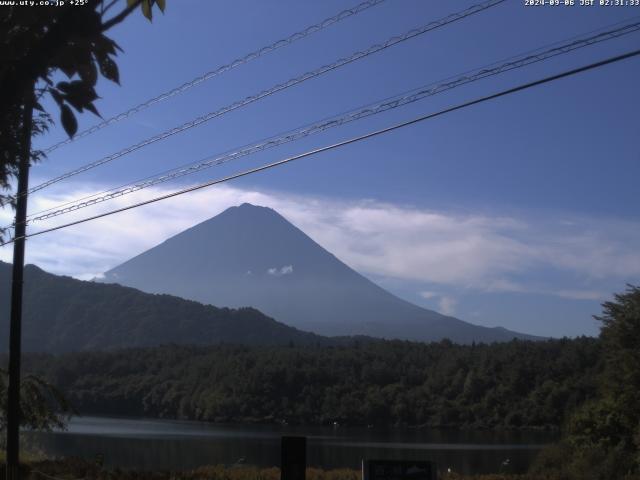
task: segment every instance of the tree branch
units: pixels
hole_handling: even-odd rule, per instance
[[[106,6],[104,6],[104,1],[102,4],[103,8],[101,14],[102,15],[103,15],[108,12],[108,10],[112,8],[113,6],[117,4],[119,0],[113,0]]]
[[[124,20],[141,4],[142,0],[137,0],[117,15],[108,20],[107,22],[103,23],[101,31],[104,32],[108,30],[114,26],[120,23]]]

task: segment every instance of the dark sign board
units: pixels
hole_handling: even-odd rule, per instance
[[[436,476],[437,474],[435,463],[427,461],[377,460],[363,460],[363,480],[437,480]]]
[[[281,480],[305,480],[306,468],[306,437],[283,436],[281,440]]]

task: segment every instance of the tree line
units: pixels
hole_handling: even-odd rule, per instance
[[[587,337],[536,342],[514,340],[507,343],[459,345],[446,341],[428,344],[394,341],[354,344],[350,346],[322,346],[254,347],[225,345],[202,347],[172,345],[143,349],[52,355],[30,355],[25,360],[25,368],[42,376],[64,392],[71,404],[81,413],[155,417],[220,422],[258,422],[300,424],[396,425],[471,428],[559,428],[573,409],[595,396],[597,375],[601,368],[601,349],[599,340]]]

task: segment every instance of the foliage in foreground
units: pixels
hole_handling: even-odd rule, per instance
[[[117,479],[128,480],[280,480],[280,469],[273,468],[209,466],[187,471],[162,471],[152,472],[103,469],[89,462],[76,459],[35,462],[24,466],[24,479],[29,480],[42,480],[42,473],[64,480],[80,479],[113,480]],[[442,480],[564,480],[568,477],[555,474],[535,474],[515,475],[511,474],[467,475],[445,473],[438,477]],[[361,470],[346,469],[326,470],[314,468],[308,468],[306,475],[307,480],[361,480]],[[0,463],[0,480],[3,480],[4,469]],[[640,480],[640,477],[629,476],[624,480]]]
[[[2,61],[0,65],[0,173],[0,207],[9,204],[15,207],[15,197],[4,193],[13,186],[13,180],[18,174],[20,159],[28,147],[25,141],[46,132],[53,122],[51,113],[45,110],[45,99],[51,99],[59,108],[61,125],[69,136],[73,137],[79,128],[74,110],[79,113],[87,111],[100,116],[94,102],[99,98],[95,88],[100,75],[119,84],[119,73],[115,58],[120,47],[106,35],[109,30],[123,21],[137,8],[141,7],[143,13],[150,21],[154,4],[163,12],[166,0],[127,0],[126,7],[112,15],[111,7],[119,6],[119,2],[106,0],[87,0],[74,7],[59,8],[54,2],[38,2],[37,8],[26,8],[18,2],[5,2],[0,9],[0,43],[2,50]],[[43,151],[31,150],[29,159],[32,164],[46,157]],[[33,111],[33,121],[29,132],[25,130]],[[7,227],[0,227],[0,241],[7,231]],[[62,74],[66,75],[68,81],[57,81]]]
[[[640,477],[640,287],[629,286],[626,293],[615,295],[615,301],[603,303],[603,315],[596,318],[602,322],[600,340],[602,344],[604,367],[598,378],[599,387],[597,396],[583,404],[571,417],[567,425],[563,442],[543,450],[531,472],[552,472],[565,478],[591,480],[608,480]]]
[[[21,416],[21,424],[24,428],[47,431],[56,428],[64,428],[67,414],[72,413],[72,408],[58,389],[38,376],[28,375],[21,380],[21,396],[20,400]],[[7,419],[7,409],[8,372],[0,367],[0,435],[4,436]]]
[[[67,480],[75,479],[126,480],[280,480],[280,469],[275,467],[267,468],[260,468],[247,466],[239,467],[227,467],[222,465],[206,466],[192,470],[182,471],[143,471],[102,468],[94,463],[75,458],[60,460],[48,460],[29,463],[23,465],[23,474],[25,479],[41,480],[44,474],[55,478]],[[360,471],[349,469],[324,470],[315,468],[307,468],[306,480],[360,480]],[[4,480],[4,465],[0,464],[0,480]]]

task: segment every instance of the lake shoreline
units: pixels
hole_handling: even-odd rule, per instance
[[[359,468],[362,459],[430,460],[443,468],[465,473],[488,473],[504,471],[503,464],[508,459],[509,472],[518,473],[526,472],[540,450],[558,439],[547,432],[510,432],[442,430],[417,430],[397,428],[383,429],[352,427],[221,425],[190,421],[184,421],[110,417],[72,417],[66,431],[47,432],[25,432],[24,439],[33,450],[42,452],[48,458],[80,457],[90,461],[99,454],[108,468],[184,471],[194,469],[204,465],[230,465],[239,463],[264,468],[279,464],[281,437],[293,435],[307,437],[307,466],[330,470]]]
[[[134,415],[126,415],[92,412],[73,415],[67,418],[101,418],[117,420],[132,420],[169,422],[204,425],[215,427],[286,427],[341,428],[369,428],[379,430],[399,430],[403,429],[416,431],[425,430],[443,430],[473,432],[531,432],[560,433],[562,428],[556,425],[538,426],[522,426],[518,427],[508,426],[498,426],[491,428],[478,426],[458,425],[439,425],[426,423],[417,425],[407,424],[397,424],[379,425],[348,423],[329,423],[307,424],[293,422],[273,421],[266,421],[262,419],[253,419],[249,418],[236,422],[221,422],[201,420],[196,420],[188,418],[142,416]]]

